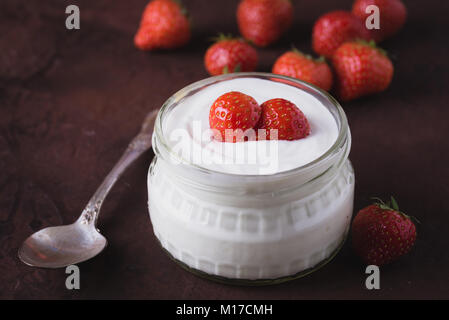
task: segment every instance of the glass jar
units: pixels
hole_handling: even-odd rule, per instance
[[[195,83],[181,90],[168,99],[159,112],[153,136],[153,148],[156,155],[151,163],[148,176],[149,211],[155,235],[169,256],[188,270],[214,280],[242,284],[271,284],[297,278],[317,269],[333,258],[344,242],[349,228],[353,207],[354,183],[354,171],[348,159],[351,143],[351,137],[345,114],[338,102],[324,91],[302,81],[282,76],[264,73],[238,73],[209,78]],[[167,141],[168,132],[164,132],[164,122],[172,110],[182,104],[182,100],[216,83],[239,78],[255,78],[279,82],[306,92],[320,101],[331,113],[338,127],[338,137],[330,149],[317,159],[300,167],[287,171],[266,175],[251,175],[229,174],[207,169],[181,158],[175,165],[169,158],[175,156]]]

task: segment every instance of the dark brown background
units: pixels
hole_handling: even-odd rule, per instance
[[[198,278],[186,272],[170,261],[156,244],[146,206],[146,173],[153,154],[149,152],[134,165],[117,184],[105,205],[100,220],[100,228],[109,241],[107,249],[95,259],[81,264],[81,291],[65,290],[65,274],[63,269],[53,270],[34,269],[20,263],[16,256],[18,245],[31,233],[45,226],[71,223],[79,214],[91,195],[118,158],[148,110],[159,107],[170,95],[184,86],[207,76],[202,61],[209,38],[220,31],[237,33],[234,13],[237,1],[184,0],[194,22],[193,40],[188,46],[179,51],[147,53],[136,50],[131,41],[147,0],[110,1],[2,0],[0,4],[0,298],[175,298],[236,299],[259,298],[291,299],[330,298],[449,298],[449,255],[448,251],[449,193],[448,56],[447,14],[448,1],[407,1],[409,16],[405,29],[395,38],[383,44],[394,59],[395,75],[391,87],[384,93],[344,104],[353,134],[352,159],[356,174],[356,209],[366,206],[371,196],[385,197],[394,194],[404,210],[421,221],[417,245],[407,257],[381,269],[381,291],[364,290],[364,266],[353,253],[348,242],[332,264],[307,277],[287,284],[261,288],[224,286]],[[295,1],[295,24],[287,36],[276,46],[260,51],[260,71],[269,71],[274,59],[293,44],[309,53],[312,23],[320,14],[333,9],[350,7],[351,1]],[[81,9],[81,30],[65,30],[65,6],[76,3]]]

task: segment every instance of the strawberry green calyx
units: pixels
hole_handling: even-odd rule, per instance
[[[385,203],[383,200],[377,197],[375,197],[371,198],[377,202],[373,203],[378,206],[380,208],[384,210],[391,210],[395,211],[400,212],[399,207],[397,201],[393,198],[395,197],[391,196],[391,200]]]
[[[397,202],[393,196],[391,196],[391,204],[393,209],[397,211],[399,211],[399,207],[397,203]]]
[[[211,38],[212,41],[217,42],[227,40],[237,39],[232,34],[218,33],[218,35],[214,37]]]
[[[388,55],[387,51],[377,46],[376,42],[373,40],[367,41],[362,39],[358,39],[354,41],[356,42],[354,43],[358,43],[358,44],[370,47],[376,50],[380,53],[387,57],[388,57]]]
[[[317,58],[313,60],[317,61],[315,62],[322,63],[327,63],[326,57],[322,55]]]
[[[246,40],[241,37],[235,36],[229,33],[229,34],[222,33],[218,33],[217,36],[209,38],[213,42],[217,42],[235,40],[241,41],[243,42],[251,44],[250,43],[250,42]]]
[[[317,58],[314,58],[312,55],[303,53],[303,52],[296,48],[297,47],[292,46],[292,47],[291,51],[306,58],[315,62],[320,63],[326,62],[326,58],[323,56],[322,55]]]
[[[170,0],[172,1],[178,5],[182,14],[188,18],[190,19],[190,16],[188,11],[185,6],[181,0]]]
[[[393,196],[391,196],[389,201],[385,203],[382,199],[375,197],[371,198],[377,202],[373,203],[378,206],[380,208],[384,210],[389,210],[397,212],[404,217],[419,222],[416,218],[408,215],[401,211],[400,212],[399,206],[396,200]]]
[[[180,10],[180,13],[184,16],[185,16],[189,23],[190,27],[194,26],[193,25],[193,22],[192,17],[184,4],[182,0],[170,0],[177,4]]]
[[[232,72],[235,73],[240,72],[241,70],[241,64],[239,64],[241,63],[237,64]],[[227,74],[230,73],[229,70],[228,65],[226,65],[223,69],[223,74]]]

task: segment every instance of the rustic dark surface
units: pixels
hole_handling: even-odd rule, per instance
[[[144,114],[151,109],[159,107],[171,94],[188,84],[206,77],[202,59],[210,37],[220,31],[236,33],[235,13],[236,1],[184,0],[194,20],[194,35],[190,45],[178,51],[146,53],[134,49],[132,39],[146,0],[111,1],[1,0],[0,5],[0,298],[64,299],[77,298],[243,299],[256,298],[293,299],[324,298],[449,298],[449,261],[448,246],[449,206],[448,202],[449,160],[448,138],[449,134],[449,73],[446,13],[449,8],[447,1],[407,1],[409,16],[406,27],[397,37],[383,44],[394,58],[395,74],[392,85],[385,93],[344,104],[353,135],[352,159],[356,174],[356,209],[366,205],[372,195],[384,197],[394,193],[404,210],[421,221],[416,248],[406,258],[381,269],[381,291],[364,290],[364,266],[354,255],[348,242],[332,263],[310,276],[290,283],[262,288],[225,286],[198,278],[186,272],[169,260],[156,243],[146,208],[146,173],[153,154],[149,152],[132,166],[116,186],[105,204],[99,226],[109,242],[107,249],[95,259],[81,264],[81,291],[66,290],[64,269],[53,270],[33,269],[19,262],[16,256],[17,248],[28,235],[45,226],[72,223],[137,130]],[[268,71],[275,58],[292,45],[310,53],[310,37],[313,21],[321,14],[332,9],[350,7],[351,1],[323,1],[296,1],[295,25],[287,36],[273,47],[260,51],[260,71]],[[81,30],[65,30],[65,6],[76,3],[81,9]]]

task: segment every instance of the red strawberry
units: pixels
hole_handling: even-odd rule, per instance
[[[366,28],[364,23],[360,19],[348,12],[339,10],[328,13],[320,17],[316,22],[313,28],[312,41],[312,45],[315,52],[326,57],[331,57],[334,52],[342,43],[357,39],[370,40],[371,36],[370,31]]]
[[[371,13],[366,13],[367,6],[371,5],[375,5],[379,8],[380,22],[380,29],[373,29],[372,34],[375,41],[378,42],[390,37],[400,30],[406,21],[407,11],[402,1],[398,0],[356,0],[353,5],[352,12],[354,15],[358,17],[364,22]]]
[[[277,41],[284,32],[291,26],[293,19],[293,7],[290,0],[244,0],[240,2],[237,11],[237,19],[240,31],[243,37],[257,45],[263,47],[267,46]]]
[[[369,94],[381,92],[387,89],[391,82],[394,69],[392,63],[384,51],[376,47],[374,42],[369,43],[363,42],[348,42],[339,47],[335,53],[332,60],[336,78],[336,87],[337,95],[344,101],[348,101]]]
[[[174,0],[152,0],[146,7],[143,13],[139,28],[134,38],[134,42],[136,47],[143,50],[166,49],[170,49],[180,47],[186,44],[190,39],[190,23],[183,8]]]
[[[260,129],[266,129],[266,140],[275,140],[276,138],[272,136],[270,130],[274,129],[277,130],[277,140],[297,140],[306,137],[310,132],[310,126],[307,119],[301,110],[296,105],[289,101],[281,98],[275,98],[277,99],[272,99],[265,102],[261,105],[262,113],[259,122],[257,126],[258,130],[258,138],[263,139],[260,135]]]
[[[214,136],[219,140],[229,142],[243,141],[241,133],[245,133],[248,129],[252,129],[257,123],[261,114],[261,108],[254,98],[248,95],[235,91],[222,94],[213,104],[210,109],[209,120],[210,128],[218,130],[221,136]],[[241,129],[240,133],[233,130]]]
[[[248,71],[254,71],[257,65],[258,59],[257,51],[250,45],[242,39],[227,37],[223,35],[220,35],[217,42],[210,47],[207,51],[204,60],[207,71],[212,75],[218,75],[229,72]]]
[[[410,251],[416,239],[416,227],[409,217],[399,211],[396,201],[392,198],[392,205],[381,202],[369,206],[359,211],[352,223],[352,238],[353,246],[356,252],[367,264],[382,265],[386,264],[396,259]]]
[[[294,49],[294,50],[285,53],[276,60],[272,70],[273,73],[293,77],[308,82],[321,88],[328,91],[331,88],[333,79],[331,70],[323,57],[314,60],[310,55],[305,55],[299,51]]]

